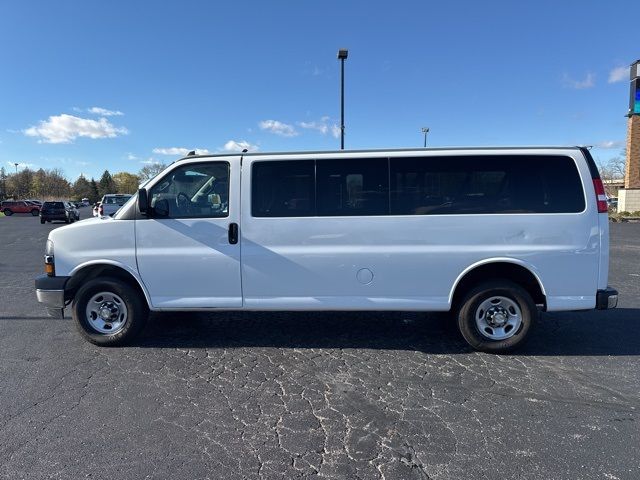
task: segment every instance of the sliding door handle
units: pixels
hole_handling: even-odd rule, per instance
[[[238,236],[239,228],[237,223],[231,223],[229,224],[228,235],[228,240],[230,244],[237,244],[238,242]]]

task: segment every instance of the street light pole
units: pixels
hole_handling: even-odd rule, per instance
[[[338,58],[341,62],[341,150],[344,150],[344,133],[345,129],[344,118],[344,62],[348,56],[348,49],[340,49],[338,52]]]
[[[426,148],[427,140],[427,135],[429,131],[429,128],[427,127],[422,127],[421,131],[424,133],[424,148]]]
[[[16,171],[16,175],[18,172],[18,167],[19,163],[14,163]]]

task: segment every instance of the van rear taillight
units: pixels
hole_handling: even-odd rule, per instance
[[[596,196],[598,213],[607,213],[608,209],[607,200],[602,180],[599,178],[594,178],[593,180],[594,188]]]

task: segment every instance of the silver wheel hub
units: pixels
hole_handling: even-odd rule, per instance
[[[123,329],[127,321],[128,315],[127,309],[123,300],[117,295],[111,292],[101,292],[92,296],[88,302],[85,311],[87,322],[97,333],[108,335],[114,335]]]
[[[499,296],[492,296],[480,303],[475,312],[475,319],[476,325],[480,334],[489,339],[497,341],[508,339],[514,335],[519,331],[522,324],[522,312],[518,304],[513,300],[507,297]]]

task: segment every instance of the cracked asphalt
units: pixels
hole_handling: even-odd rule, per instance
[[[621,293],[619,309],[603,312],[544,314],[526,347],[511,356],[496,356],[470,351],[445,316],[408,313],[234,313],[153,315],[138,344],[128,348],[104,349],[82,341],[71,321],[50,319],[34,299],[33,279],[42,269],[41,261],[46,235],[55,225],[40,225],[37,218],[15,215],[0,220],[0,479],[267,479],[322,478],[349,479],[640,479],[640,370],[640,224],[611,224],[611,282]]]

